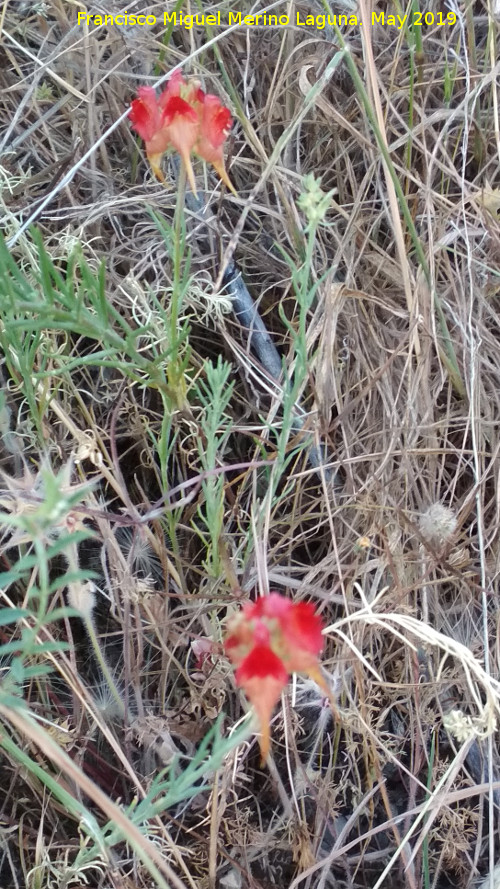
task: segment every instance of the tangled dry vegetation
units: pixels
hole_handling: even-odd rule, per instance
[[[446,23],[449,8],[435,0],[422,10],[446,21],[413,31],[384,26],[297,27],[293,17],[325,12],[311,0],[289,5],[290,28],[116,27],[77,26],[78,3],[2,0],[0,200],[13,265],[1,258],[2,510],[0,886],[5,887],[171,887],[183,888],[474,887],[498,860],[499,541],[499,240],[498,26],[490,4],[470,3]],[[219,751],[246,711],[221,645],[225,620],[244,598],[270,589],[315,602],[328,626],[323,660],[338,706],[333,715],[315,684],[298,678],[275,715],[270,767],[261,768],[255,734],[206,761],[203,740],[221,717],[208,741]],[[126,119],[112,130],[141,83],[153,84],[180,61],[231,108],[235,120],[225,162],[239,197],[227,194],[200,164],[196,170],[206,209],[189,204],[174,224],[177,190],[174,167],[165,186],[153,180]],[[281,390],[266,377],[219,281],[232,255],[283,358]],[[298,203],[308,173],[331,195],[327,212],[314,231],[312,261],[307,269],[307,221]],[[323,446],[331,473],[310,466],[308,434]],[[291,390],[307,412],[306,435],[291,425]],[[122,0],[87,5],[88,12],[123,13]],[[158,774],[167,766],[167,804],[160,805]],[[164,11],[138,0],[126,9],[158,14]],[[312,91],[335,56],[336,62],[320,91]],[[251,8],[221,1],[220,11]],[[19,230],[34,212],[36,229]]]

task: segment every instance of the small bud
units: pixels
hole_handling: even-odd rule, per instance
[[[303,190],[297,201],[298,206],[304,213],[308,223],[306,231],[314,230],[324,219],[328,210],[331,205],[331,199],[334,193],[333,190],[325,193],[321,188],[320,184],[321,180],[316,178],[311,172],[305,176],[303,182]]]

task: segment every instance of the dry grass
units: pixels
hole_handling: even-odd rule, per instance
[[[97,606],[89,606],[82,580],[76,581],[82,618],[60,619],[38,633],[70,648],[50,655],[54,673],[23,682],[30,713],[49,722],[48,738],[7,700],[0,707],[6,738],[1,759],[1,887],[148,887],[162,885],[143,858],[162,868],[166,885],[194,889],[283,886],[292,889],[473,886],[498,860],[498,750],[496,725],[500,702],[498,637],[500,385],[498,292],[500,146],[495,23],[491,9],[477,2],[451,24],[423,28],[422,38],[392,27],[341,27],[348,49],[320,93],[310,93],[342,44],[335,28],[204,29],[78,26],[76,3],[2,0],[0,189],[4,229],[14,258],[28,280],[35,281],[40,262],[31,232],[18,230],[29,218],[37,223],[46,251],[64,278],[77,244],[93,272],[105,261],[105,301],[135,329],[145,325],[141,353],[152,369],[163,342],[178,259],[192,263],[177,321],[190,329],[161,383],[135,362],[102,366],[96,356],[102,344],[79,330],[45,322],[30,356],[38,379],[32,386],[12,350],[5,349],[2,376],[7,395],[1,416],[5,474],[21,480],[27,462],[34,477],[4,485],[1,508],[12,515],[41,494],[35,475],[40,465],[70,466],[68,485],[95,480],[77,510],[78,526],[93,531],[93,540],[75,544],[73,568],[96,571]],[[220,646],[226,614],[254,590],[274,589],[316,602],[329,627],[324,659],[339,706],[333,717],[316,688],[300,679],[274,719],[273,760],[261,770],[254,736],[226,756],[197,795],[148,817],[128,843],[112,840],[83,867],[79,818],[28,763],[37,764],[102,826],[149,792],[154,775],[180,751],[190,760],[220,712],[227,735],[245,711]],[[177,198],[174,167],[167,187],[153,181],[126,119],[115,126],[141,83],[154,83],[180,61],[233,109],[235,120],[226,163],[239,197],[223,194],[210,173],[196,168],[210,211],[185,210],[183,243],[160,229],[151,212],[172,226]],[[291,269],[303,267],[306,238],[297,200],[309,172],[335,193],[315,241],[308,286],[318,285],[306,319],[307,366],[296,391],[338,474],[334,486],[309,466],[299,435],[289,437],[286,458],[279,451],[287,414],[248,347],[248,338],[214,287],[232,253],[291,374],[300,361],[300,306]],[[233,389],[214,429],[202,397],[208,362],[222,354],[230,364]],[[2,608],[26,605],[35,566],[30,579],[5,587]],[[26,551],[26,539],[3,537],[3,570]],[[208,657],[196,663],[196,641],[216,643]],[[22,622],[1,631],[3,644],[20,636]],[[220,474],[211,476],[206,456],[212,441]],[[323,10],[306,2],[290,6],[304,17]],[[431,0],[426,10],[446,17],[449,8]],[[140,0],[127,11],[164,12]],[[105,13],[123,12],[124,3],[109,0]],[[75,265],[75,286],[87,287]]]

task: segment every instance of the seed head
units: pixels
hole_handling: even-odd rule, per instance
[[[454,534],[457,528],[457,517],[452,509],[438,502],[431,505],[425,512],[420,515],[418,522],[420,530],[422,535],[429,543],[440,546],[450,541]]]

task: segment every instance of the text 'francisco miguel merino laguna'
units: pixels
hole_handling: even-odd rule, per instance
[[[180,26],[188,30],[196,26],[216,26],[283,27],[291,25],[290,16],[263,13],[252,15],[245,15],[241,12],[228,12],[227,21],[222,21],[221,12],[210,14],[186,14],[182,12],[164,12],[162,16],[139,14],[130,14],[126,11],[119,15],[77,13],[78,24],[101,26],[152,26],[158,24]],[[299,27],[311,26],[321,30],[328,26],[358,26],[362,23],[355,14],[304,15],[297,11],[293,24]],[[444,18],[442,13],[431,13],[433,21],[427,22],[424,16],[418,13],[422,21],[410,21],[408,15],[388,15],[384,11],[378,12],[372,11],[371,24],[394,27],[400,30],[408,23],[418,27],[424,24],[453,24],[449,17]]]

